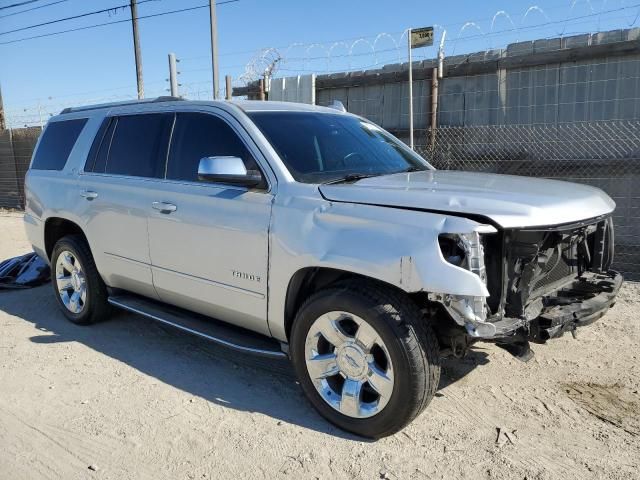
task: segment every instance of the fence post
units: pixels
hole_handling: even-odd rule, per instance
[[[408,40],[408,85],[409,107],[409,133],[410,147],[413,151],[414,147],[414,139],[413,116],[413,88],[412,61],[412,57],[411,34],[412,30],[410,27],[408,30],[407,42]]]
[[[6,129],[6,123],[5,118],[3,101],[1,87],[0,89],[0,130],[2,130]]]
[[[24,196],[23,189],[20,188],[20,181],[17,162],[17,157],[14,144],[13,137],[13,133],[12,129],[9,129],[9,143],[13,159],[14,172],[15,176],[16,184],[16,189],[18,204],[19,207],[24,208]]]
[[[430,146],[432,150],[435,148],[437,121],[438,97],[438,82],[439,70],[436,66],[432,71],[431,94],[431,117]]]
[[[172,97],[179,97],[178,88],[177,70],[176,63],[176,57],[174,53],[168,53],[169,68],[169,72],[170,92]]]

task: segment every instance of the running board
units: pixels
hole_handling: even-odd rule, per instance
[[[268,337],[195,313],[132,294],[118,292],[118,294],[109,297],[108,302],[115,306],[144,316],[186,332],[199,336],[218,344],[238,351],[275,358],[287,358],[286,354],[282,351],[280,342]]]

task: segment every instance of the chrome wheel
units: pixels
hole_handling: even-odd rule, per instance
[[[305,345],[305,358],[307,371],[316,389],[325,402],[344,415],[354,418],[367,418],[379,413],[387,404],[393,391],[394,383],[393,367],[389,353],[381,338],[372,326],[359,317],[348,312],[334,311],[320,316],[312,325],[307,335]]]
[[[65,250],[58,256],[55,268],[55,279],[60,297],[63,303],[68,310],[74,314],[78,314],[82,312],[86,304],[87,289],[85,274],[79,261],[74,254],[69,251]]]

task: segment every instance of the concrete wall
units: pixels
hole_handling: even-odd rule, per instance
[[[440,80],[438,126],[555,124],[589,121],[639,119],[640,112],[640,28],[510,44],[506,49],[449,57],[445,60],[445,78]],[[392,64],[376,70],[317,76],[316,96],[318,105],[328,105],[335,99],[342,101],[349,111],[366,116],[389,130],[397,132],[408,128],[408,97],[407,64]],[[431,104],[431,69],[436,65],[434,60],[414,62],[414,123],[416,130],[429,128]],[[398,73],[391,78],[388,73]]]

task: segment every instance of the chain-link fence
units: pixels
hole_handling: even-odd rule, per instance
[[[416,132],[416,140],[426,146],[416,148],[437,168],[488,172],[560,179],[592,185],[603,189],[615,200],[617,207],[613,217],[616,227],[616,257],[614,266],[630,280],[640,281],[640,121],[602,121],[547,125],[523,125],[442,127],[437,130],[434,148],[426,145],[429,132],[424,130]],[[23,182],[32,152],[40,132],[39,127],[0,132],[0,207],[22,208],[24,204]]]
[[[614,215],[616,231],[616,253],[614,267],[622,272],[628,280],[640,281],[640,121],[605,121],[549,125],[525,125],[442,127],[437,130],[434,147],[424,146],[417,148],[436,168],[485,172],[550,178],[588,184],[602,189],[612,197],[617,205]],[[418,138],[427,138],[427,131]]]

